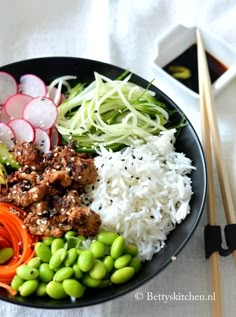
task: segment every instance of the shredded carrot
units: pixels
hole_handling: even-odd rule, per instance
[[[5,283],[0,282],[0,287],[5,288],[11,295],[15,296],[17,293],[11,286]]]
[[[13,205],[8,203],[4,203],[0,202],[0,236],[4,239],[8,241],[13,249],[14,254],[10,261],[3,265],[0,265],[0,287],[3,287],[13,294],[10,288],[10,284],[12,279],[16,273],[16,268],[22,264],[29,262],[27,261],[34,256],[34,245],[37,240],[37,237],[31,236],[28,232],[24,225],[23,221],[20,217],[25,213],[21,209]],[[15,211],[19,212],[19,217],[15,213]]]

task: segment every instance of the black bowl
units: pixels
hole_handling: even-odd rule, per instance
[[[191,200],[191,212],[183,222],[177,226],[175,230],[169,234],[165,247],[157,254],[153,258],[150,262],[145,262],[140,272],[132,280],[125,284],[112,286],[108,288],[90,291],[82,298],[74,302],[69,299],[59,300],[52,300],[48,298],[39,298],[33,297],[23,298],[19,296],[14,297],[9,295],[0,288],[0,299],[16,304],[32,307],[50,309],[48,308],[58,309],[73,308],[92,305],[104,302],[125,294],[147,282],[154,277],[170,263],[172,256],[178,255],[178,253],[188,241],[197,225],[203,210],[206,196],[206,168],[203,151],[197,135],[187,117],[187,126],[181,130],[175,145],[177,151],[183,152],[191,159],[193,164],[197,168],[191,173],[192,182],[192,186],[194,194]],[[64,75],[76,75],[80,82],[91,82],[94,78],[94,71],[103,74],[109,78],[114,79],[123,73],[124,69],[108,64],[96,61],[86,59],[65,57],[49,57],[26,60],[11,64],[0,68],[1,71],[5,71],[10,73],[18,80],[22,74],[32,73],[42,78],[46,83],[50,83],[54,78]],[[161,91],[153,85],[149,88],[156,93],[157,98],[168,106],[177,110],[176,120],[184,115],[177,105]],[[135,74],[131,77],[133,82],[143,87],[147,87],[148,82]]]

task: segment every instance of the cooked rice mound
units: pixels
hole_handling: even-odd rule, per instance
[[[99,154],[95,159],[95,164],[98,171],[98,178],[95,184],[87,187],[86,200],[91,204],[90,208],[100,215],[102,222],[101,230],[116,231],[121,234],[131,243],[135,243],[139,249],[139,256],[141,260],[151,260],[154,254],[158,252],[165,245],[165,241],[169,232],[175,228],[187,215],[190,211],[190,206],[189,204],[192,194],[191,178],[188,176],[193,168],[191,160],[182,153],[175,152],[174,145],[175,138],[174,136],[175,130],[173,129],[161,133],[159,136],[152,136],[147,139],[145,143],[137,142],[132,146],[118,152],[110,152],[103,148]]]

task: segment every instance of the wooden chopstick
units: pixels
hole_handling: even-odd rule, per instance
[[[204,94],[204,102],[203,113],[208,119],[209,124],[208,137],[210,133],[211,137],[212,143],[215,156],[216,164],[219,180],[224,209],[226,220],[228,224],[232,224],[236,223],[236,219],[234,211],[233,201],[227,171],[226,165],[222,148],[216,114],[213,96],[212,94],[210,76],[209,74],[205,51],[201,35],[198,29],[196,33],[197,37],[198,54],[199,62],[199,82],[201,83],[203,90],[202,94]],[[233,258],[236,265],[236,249],[232,252]],[[209,210],[209,217],[212,217],[215,210]]]
[[[213,166],[212,161],[211,140],[209,132],[209,123],[206,106],[206,98],[205,93],[206,84],[209,84],[209,82],[205,81],[206,72],[208,72],[208,67],[206,63],[205,51],[204,49],[199,30],[197,30],[197,39],[198,61],[199,86],[200,106],[201,119],[202,135],[202,142],[205,154],[206,161],[208,174],[208,204],[207,208],[208,214],[208,220],[210,225],[216,225],[217,221],[216,210],[216,200],[214,183]],[[212,306],[213,309],[212,314],[215,317],[221,317],[222,315],[221,285],[220,272],[220,256],[218,252],[214,252],[210,257],[211,273],[211,277],[212,289],[215,295],[215,301],[213,301]],[[208,85],[208,90],[210,89]]]

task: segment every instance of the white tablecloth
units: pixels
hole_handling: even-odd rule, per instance
[[[229,43],[236,49],[236,0],[209,0],[205,1],[193,0],[109,0],[42,0],[38,1],[26,0],[17,1],[11,0],[0,0],[0,66],[20,60],[43,56],[72,56],[89,58],[112,63],[127,68],[149,80],[153,79],[154,75],[151,65],[155,54],[154,40],[161,36],[167,29],[178,23],[193,24],[210,30]],[[212,294],[210,283],[210,270],[209,261],[204,258],[203,230],[208,221],[205,213],[199,225],[190,241],[174,262],[155,278],[140,288],[127,295],[100,305],[86,308],[62,311],[54,311],[25,308],[0,301],[0,315],[8,317],[13,316],[24,317],[57,316],[59,312],[61,317],[84,316],[141,316],[159,316],[163,317],[175,315],[186,317],[211,316],[211,300],[197,300],[197,295],[208,295]],[[220,129],[233,195],[236,189],[236,165],[234,160],[236,153],[236,101],[235,79],[216,99],[217,112],[219,117]],[[231,317],[235,316],[236,304],[235,298],[236,292],[236,273],[234,264],[231,256],[221,259],[223,310],[224,316]],[[198,104],[186,105],[179,104],[193,123],[199,133],[200,120]],[[224,224],[224,218],[221,199],[218,194],[218,209],[219,223]],[[137,301],[134,296],[138,292],[142,292],[145,299]],[[181,300],[178,296],[191,294],[196,297]],[[175,300],[166,300],[163,295],[176,295]],[[216,184],[217,193],[219,193],[217,182]],[[233,199],[236,206],[236,198]]]

